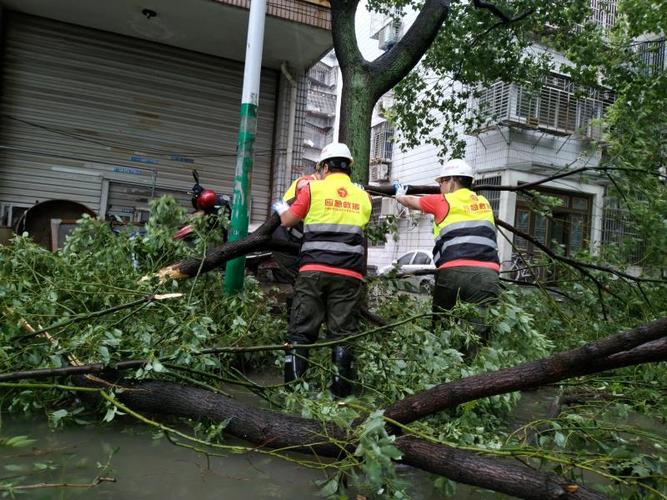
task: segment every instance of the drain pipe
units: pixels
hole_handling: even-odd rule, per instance
[[[297,83],[293,76],[289,72],[287,68],[287,63],[283,62],[281,65],[281,69],[282,73],[288,81],[291,87],[290,92],[290,99],[288,123],[288,133],[286,149],[286,163],[285,168],[283,171],[283,180],[282,184],[279,188],[279,196],[287,189],[289,183],[288,176],[288,168],[291,173],[292,167],[294,143],[295,123],[297,92]]]

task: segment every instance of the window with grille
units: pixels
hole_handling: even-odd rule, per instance
[[[590,6],[591,10],[591,20],[607,31],[614,26],[616,19],[616,8],[617,0],[591,0]]]
[[[629,215],[628,210],[622,206],[618,199],[611,197],[606,197],[604,207],[603,219],[602,252],[603,256],[614,251],[620,252],[620,256],[629,264],[636,264],[642,262],[644,255],[644,243],[632,226]]]
[[[637,43],[634,48],[639,57],[642,71],[648,76],[653,75],[665,69],[666,46],[666,42],[665,38],[660,40],[646,41],[645,42]]]

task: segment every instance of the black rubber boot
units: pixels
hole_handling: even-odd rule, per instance
[[[337,374],[333,376],[333,381],[330,388],[332,394],[337,398],[344,398],[352,394],[352,365],[353,357],[351,348],[347,346],[342,346],[338,345],[333,347],[332,352],[332,363],[337,369]]]
[[[289,342],[295,347],[285,352],[284,369],[284,382],[288,383],[302,377],[308,367],[308,359],[309,353],[307,349],[297,347],[299,343],[295,342]]]

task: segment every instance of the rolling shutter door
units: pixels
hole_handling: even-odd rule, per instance
[[[189,190],[193,184],[191,170],[196,167],[204,187],[232,195],[243,71],[244,64],[142,40],[10,12],[5,35],[0,163],[0,202],[21,205],[49,199],[71,199],[99,211],[101,201],[119,193],[102,192],[108,186],[133,184],[143,186],[151,193]],[[252,221],[263,221],[268,210],[276,96],[278,73],[263,67],[252,184]]]

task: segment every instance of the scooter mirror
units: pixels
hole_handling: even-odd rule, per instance
[[[199,177],[198,173],[196,169],[193,169],[192,174],[196,184],[199,184]]]

